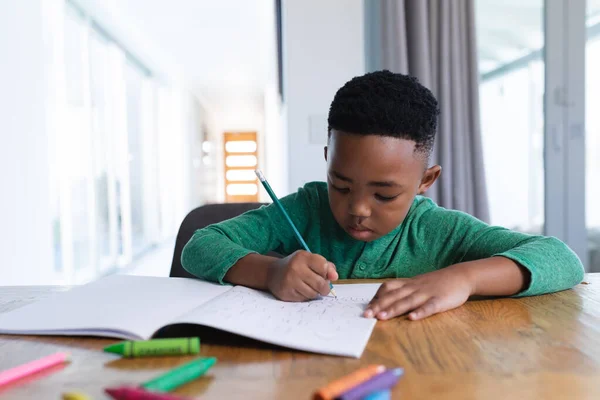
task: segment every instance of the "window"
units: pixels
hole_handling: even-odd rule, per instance
[[[544,43],[543,22],[543,0],[536,0],[517,5],[492,1],[478,1],[476,14],[479,44],[480,94],[481,126],[487,186],[489,197],[491,223],[520,231],[541,234],[544,230],[544,120],[543,116],[544,66],[541,49]],[[514,22],[515,18],[519,19],[519,25]]]
[[[575,251],[589,272],[600,270],[600,216],[597,205],[600,200],[600,193],[595,183],[600,172],[598,161],[600,155],[598,113],[593,111],[600,106],[598,71],[600,67],[600,47],[598,39],[600,32],[600,2],[593,0],[586,1],[536,0],[509,3],[495,0],[477,0],[477,19],[482,131],[487,183],[489,188],[492,223],[531,233],[541,233],[560,238]]]
[[[589,1],[587,8],[587,32],[586,55],[586,182],[586,225],[588,233],[590,271],[600,271],[600,185],[598,185],[600,174],[600,116],[597,111],[600,107],[600,59],[600,1]]]
[[[66,100],[63,127],[56,139],[55,149],[58,162],[56,177],[58,184],[56,219],[54,225],[56,267],[62,272],[68,282],[83,283],[117,267],[126,265],[156,242],[159,218],[158,169],[156,118],[155,82],[150,71],[131,56],[81,10],[67,1],[64,22],[64,67]]]

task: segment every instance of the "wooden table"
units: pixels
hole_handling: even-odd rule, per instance
[[[218,357],[218,363],[207,376],[178,390],[177,394],[210,399],[309,399],[314,389],[365,364],[382,363],[389,367],[402,366],[406,374],[393,391],[393,399],[600,399],[600,274],[588,274],[584,283],[571,290],[549,295],[520,299],[474,300],[458,309],[415,323],[401,318],[377,324],[361,360],[316,355],[227,340],[223,343],[202,344],[201,355]],[[0,336],[0,369],[5,369],[56,351],[70,351],[74,361],[60,370],[0,389],[0,399],[59,399],[62,392],[79,388],[96,399],[105,399],[102,388],[115,385],[139,383],[193,358],[179,357],[126,360],[100,351],[105,346],[116,341],[108,339],[47,337]],[[0,312],[8,311],[66,288],[32,287],[0,287]]]

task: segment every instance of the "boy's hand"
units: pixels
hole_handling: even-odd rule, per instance
[[[369,318],[374,317],[385,320],[410,312],[408,317],[412,320],[420,319],[461,306],[473,294],[474,286],[465,270],[456,265],[408,279],[397,279],[383,283],[365,311],[364,316]]]
[[[268,288],[274,296],[283,301],[304,301],[313,299],[321,295],[326,296],[330,293],[329,281],[339,279],[334,264],[333,264],[320,255],[300,250],[282,259],[275,261],[269,269],[268,278]]]

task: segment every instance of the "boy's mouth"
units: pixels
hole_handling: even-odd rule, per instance
[[[355,239],[364,241],[367,240],[372,237],[373,233],[373,231],[367,228],[361,226],[353,225],[348,225],[346,228],[347,233]]]

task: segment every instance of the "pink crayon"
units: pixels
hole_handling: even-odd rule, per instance
[[[68,353],[57,353],[52,355],[24,364],[2,372],[0,372],[0,386],[10,383],[41,371],[55,366],[69,361],[70,359]]]
[[[118,400],[185,400],[184,398],[171,395],[163,393],[153,392],[147,391],[139,388],[127,387],[120,387],[118,388],[109,388],[105,389],[105,392],[110,395],[113,399]]]

